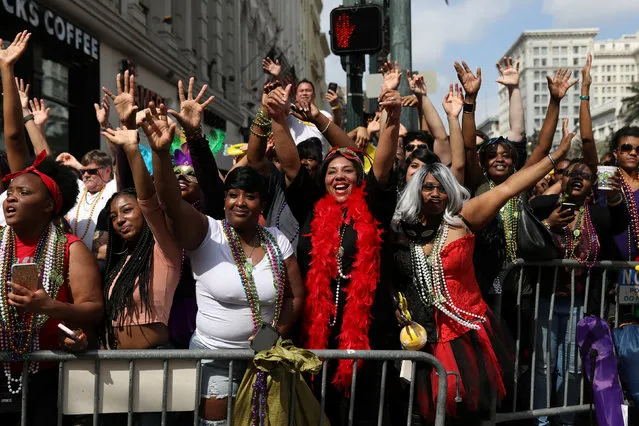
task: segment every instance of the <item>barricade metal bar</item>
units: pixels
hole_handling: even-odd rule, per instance
[[[584,405],[578,405],[566,407],[558,407],[529,410],[512,413],[497,413],[496,419],[496,423],[508,422],[518,420],[532,419],[543,416],[553,416],[565,413],[573,413],[586,412],[590,410],[590,406],[586,404]]]
[[[232,414],[233,400],[233,375],[234,361],[231,359],[229,362],[229,374],[228,379],[229,383],[228,387],[227,406],[227,420],[228,424],[232,424],[232,420],[233,412]]]
[[[608,270],[604,269],[602,273],[602,288],[601,292],[600,313],[602,318],[604,318],[606,299],[606,295],[608,287],[608,278],[607,280]]]
[[[551,345],[554,314],[555,299],[557,287],[558,270],[558,266],[554,266],[553,285],[550,297],[550,301],[547,326],[546,327],[546,361],[545,365],[546,385],[546,408],[551,407],[551,380],[552,376],[551,361]],[[534,352],[536,352],[536,348],[534,348]],[[534,381],[533,383],[533,391],[534,389]]]
[[[133,412],[134,380],[135,382],[134,376],[135,360],[131,359],[129,362],[129,395],[127,417],[127,426],[133,426]]]
[[[414,402],[415,385],[416,377],[416,363],[413,361],[411,364],[411,380],[409,392],[409,400],[407,416],[407,426],[411,426],[412,422],[412,414]],[[440,399],[439,395],[441,395],[442,389],[441,383],[445,383],[445,392],[447,392],[447,385],[448,377],[445,371],[442,366],[443,374],[438,374],[438,407],[436,409],[436,415],[438,418],[440,414],[443,414],[439,406]],[[443,409],[445,412],[445,404]],[[438,420],[436,419],[436,425]],[[443,426],[443,419],[442,424]]]
[[[565,366],[564,369],[564,385],[563,406],[567,407],[568,393],[570,387],[571,375],[570,371],[572,366],[571,359],[573,355],[578,358],[577,354],[573,353],[572,349],[572,345],[574,341],[573,332],[573,319],[575,319],[574,313],[575,307],[575,270],[574,267],[571,271],[571,282],[570,303],[569,320],[567,329],[568,333],[568,344],[566,349],[566,353],[564,357]]]
[[[386,383],[387,367],[388,361],[383,361],[382,368],[380,390],[380,397],[378,415],[378,426],[382,426],[383,420],[383,415],[384,411],[383,408],[385,401],[385,393]]]
[[[95,363],[94,364],[95,368],[94,383],[94,403],[93,422],[93,426],[99,426],[99,403],[100,397],[99,393],[100,385],[100,368],[101,364],[99,359],[95,359]]]
[[[162,393],[162,397],[161,426],[166,426],[167,408],[168,381],[168,360],[163,360],[163,376]]]
[[[615,327],[616,329],[619,325],[619,287],[618,278],[615,287]]]
[[[195,400],[194,407],[195,407],[193,419],[193,426],[199,426],[199,410],[201,395],[201,389],[202,363],[200,359],[196,363],[196,385]]]
[[[58,386],[57,407],[58,411],[57,416],[57,426],[62,426],[63,420],[63,400],[64,378],[63,372],[64,368],[64,362],[60,362],[58,365]]]
[[[591,269],[587,269],[587,274],[585,286],[584,299],[584,306],[583,310],[584,314],[588,311],[589,291],[591,275]],[[579,382],[580,392],[579,404],[583,404],[584,394],[584,375],[581,375]],[[578,355],[577,359],[578,363],[577,366],[579,372],[582,368],[581,363],[581,359]],[[603,314],[601,311],[599,316],[603,318]]]
[[[322,363],[322,376],[320,404],[320,413],[319,426],[324,426],[325,406],[326,392],[327,380],[327,376],[328,362],[324,360]]]
[[[291,383],[290,396],[289,405],[290,403],[289,414],[289,426],[294,426],[294,422],[295,394],[296,382],[298,374],[299,373],[293,372],[291,373],[290,373],[292,377]]]
[[[351,392],[349,402],[348,425],[351,426],[353,425],[354,417],[354,410],[356,395],[356,384],[357,378],[358,362],[357,358],[354,362],[353,367],[352,379],[351,388]]]
[[[522,267],[520,274],[518,282],[517,291],[517,300],[516,304],[517,308],[517,337],[515,341],[515,353],[513,383],[513,410],[515,410],[518,392],[519,382],[518,374],[519,366],[520,341],[521,331],[521,297],[523,282],[523,269]]]
[[[28,391],[29,361],[23,361],[23,369],[21,377],[22,388],[21,403],[21,426],[27,426],[27,397]],[[12,383],[9,379],[9,385]]]
[[[539,320],[539,295],[541,276],[541,267],[538,267],[537,279],[535,286],[535,299],[533,317],[533,322],[535,326],[533,333],[533,344],[532,342],[533,350],[531,356],[531,382],[530,386],[531,388],[530,401],[529,401],[531,410],[534,404],[534,384],[536,369],[536,350],[535,350],[537,343],[537,333],[538,329],[537,325]],[[517,401],[515,400],[513,404],[513,410],[516,411],[517,407]],[[521,305],[518,306],[518,317],[521,317]],[[517,339],[520,339],[521,334],[521,330],[518,329]],[[518,370],[515,370],[514,374],[517,375],[519,374]],[[522,266],[521,271],[523,276],[524,270]],[[519,358],[519,352],[515,355]],[[543,339],[543,336],[539,337]]]

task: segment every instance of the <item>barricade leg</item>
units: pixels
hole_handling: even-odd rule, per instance
[[[539,305],[538,318],[535,331],[537,335],[536,340],[535,352],[536,352],[534,371],[535,376],[534,381],[534,408],[536,409],[549,407],[548,403],[550,399],[547,393],[547,389],[554,387],[546,383],[549,378],[551,381],[557,366],[557,338],[558,318],[552,318],[550,311],[550,301],[540,296]],[[547,416],[540,416],[538,419],[538,425],[549,425],[549,420]]]
[[[578,363],[579,358],[578,349],[576,342],[576,325],[583,315],[583,306],[575,306],[571,308],[567,301],[556,301],[556,312],[561,312],[557,317],[559,328],[557,332],[558,343],[557,352],[557,385],[556,383],[557,394],[561,399],[564,406],[570,406],[577,405],[579,398],[579,380],[581,375]],[[570,425],[574,423],[575,413],[565,413],[559,415],[560,423],[566,425]]]

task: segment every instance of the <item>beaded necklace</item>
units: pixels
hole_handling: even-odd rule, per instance
[[[343,245],[343,241],[344,233],[347,225],[343,222],[340,226],[339,237],[339,247],[336,254],[337,265],[336,286],[334,307],[334,314],[331,313],[329,316],[329,326],[331,327],[335,326],[337,319],[338,314],[341,283],[341,279],[347,280],[351,278],[351,274],[343,274],[343,258],[345,251]]]
[[[102,194],[106,187],[103,187],[99,192],[95,200],[91,203],[91,207],[86,227],[80,239],[84,239],[91,225],[91,220],[93,216],[95,210],[100,199]],[[85,187],[82,196],[77,206],[75,218],[75,222],[73,232],[74,235],[78,236],[78,229],[80,218],[80,209],[83,204],[83,202],[87,197],[88,191]]]
[[[628,254],[632,252],[632,240],[634,237],[634,247],[639,249],[639,211],[631,187],[622,173],[622,179],[621,192],[629,215],[628,236]]]
[[[281,230],[280,223],[280,218],[284,210],[287,205],[286,201],[283,201],[282,205],[280,207],[276,216],[276,227]],[[295,233],[289,240],[292,242],[296,239],[299,233],[300,228],[299,223],[296,228],[297,228]]]
[[[599,255],[599,244],[597,235],[589,213],[589,207],[581,206],[573,229],[568,225],[563,228],[564,235],[565,259],[575,259],[590,269],[598,259]],[[585,237],[586,249],[586,254],[583,256],[574,254],[577,248],[581,237]],[[581,228],[584,232],[582,233]]]
[[[502,221],[504,232],[504,236],[506,247],[506,253],[507,259],[511,262],[515,262],[517,258],[517,236],[518,228],[519,206],[519,196],[516,196],[509,199],[504,206],[500,209],[499,214]],[[490,179],[489,181],[490,189],[494,189],[495,185]]]
[[[441,254],[447,239],[449,227],[448,223],[444,222],[439,229],[430,253],[427,258],[421,245],[411,241],[411,261],[413,269],[413,284],[416,288],[422,302],[427,307],[434,306],[446,315],[464,327],[478,331],[480,327],[476,322],[486,322],[486,317],[471,313],[456,306],[453,302],[446,283]]]
[[[28,353],[39,349],[39,330],[48,319],[48,315],[28,313],[9,305],[7,295],[10,290],[9,283],[11,279],[11,265],[17,262],[15,233],[11,227],[0,228],[0,260],[2,264],[0,268],[0,317],[0,351],[8,351],[12,360],[25,360]],[[56,299],[58,292],[64,281],[63,273],[65,248],[67,240],[62,230],[51,223],[37,244],[34,256],[40,272],[40,282],[44,290],[52,299]],[[4,374],[7,380],[9,393],[18,394],[22,388],[22,377],[12,378],[9,363],[3,363]],[[34,373],[38,372],[38,363],[29,363],[29,372]],[[12,388],[12,383],[18,384],[16,389]]]

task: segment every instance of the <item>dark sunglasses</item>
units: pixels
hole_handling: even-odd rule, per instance
[[[630,153],[634,148],[635,153],[638,154],[639,154],[639,146],[633,147],[631,144],[627,143],[626,144],[622,144],[619,148],[620,152],[626,153]]]
[[[593,181],[593,175],[590,174],[585,172],[582,172],[578,170],[573,170],[566,175],[570,178],[579,178],[584,180]]]
[[[419,148],[425,147],[427,145],[423,144],[407,144],[405,148],[405,150],[408,154],[409,153]]]
[[[560,169],[555,169],[555,174],[563,175],[566,172],[567,168],[564,168]]]
[[[446,192],[445,188],[441,185],[436,185],[431,183],[427,183],[422,186],[422,190],[426,191],[427,192],[431,192],[435,190],[436,189],[441,193],[446,193]]]
[[[81,172],[83,176],[85,172],[92,176],[95,175],[97,175],[101,167],[99,168],[91,168],[83,169]]]

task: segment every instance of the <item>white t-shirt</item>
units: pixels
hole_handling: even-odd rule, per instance
[[[67,219],[71,227],[72,233],[79,238],[81,238],[84,244],[91,250],[96,226],[99,214],[113,194],[117,191],[117,183],[114,178],[106,184],[102,193],[90,194],[86,191],[83,182],[78,180],[79,193],[74,206],[67,214]]]
[[[208,232],[201,245],[195,250],[188,253],[196,285],[196,297],[198,308],[195,332],[198,338],[208,349],[249,349],[248,339],[253,333],[253,325],[252,314],[230,247],[224,233],[221,221],[208,217]],[[260,307],[263,320],[270,323],[274,317],[277,293],[273,283],[272,269],[266,253],[260,263],[253,267],[253,277],[260,303]],[[268,229],[276,240],[284,259],[288,259],[294,253],[288,238],[274,227]]]
[[[322,142],[323,150],[323,154],[326,154],[327,150],[330,149],[330,145],[321,132],[315,125],[309,122],[305,122],[290,114],[287,119],[288,125],[293,139],[296,145],[312,137],[318,137]],[[332,115],[327,111],[321,110],[320,112],[331,120],[333,119]]]

